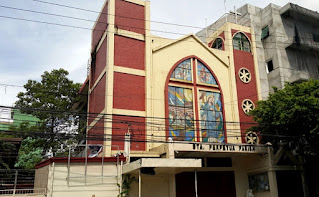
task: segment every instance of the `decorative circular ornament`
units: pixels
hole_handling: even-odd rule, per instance
[[[245,99],[242,103],[242,108],[245,114],[248,115],[248,113],[254,109],[255,108],[254,104],[251,100],[247,99]]]
[[[241,68],[238,73],[240,80],[245,83],[249,83],[251,80],[251,74],[248,69],[244,68]]]
[[[247,144],[259,144],[259,139],[257,133],[255,132],[249,131],[251,132],[246,133],[246,135],[245,139]]]

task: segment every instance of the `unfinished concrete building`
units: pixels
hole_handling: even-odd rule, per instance
[[[213,47],[214,41],[217,37],[213,33],[226,22],[236,23],[240,25],[251,27],[255,33],[257,57],[258,61],[261,86],[262,99],[266,99],[273,86],[283,88],[286,81],[293,83],[308,80],[312,78],[318,79],[319,73],[318,46],[319,48],[319,15],[318,13],[291,3],[289,3],[282,7],[270,3],[266,8],[261,8],[247,4],[240,8],[236,12],[232,12],[196,34],[204,42]]]

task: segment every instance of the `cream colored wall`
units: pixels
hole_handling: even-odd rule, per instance
[[[214,50],[207,48],[200,43],[193,36],[189,36],[175,43],[162,48],[153,49],[153,57],[152,71],[153,75],[152,86],[152,117],[165,117],[165,85],[166,79],[171,68],[180,60],[185,57],[194,55],[201,59],[212,69],[220,84],[220,87],[222,91],[224,100],[225,118],[226,121],[239,121],[238,114],[233,112],[238,110],[237,102],[233,102],[236,98],[234,92],[236,92],[236,87],[233,83],[235,81],[231,74],[228,59],[228,53],[219,51],[218,54],[219,60],[214,54]],[[148,134],[153,134],[156,136],[165,136],[166,133],[163,121],[158,121],[159,129],[155,129]],[[241,143],[240,134],[239,132],[236,134],[230,134],[239,138],[233,137],[228,138],[228,143]],[[227,129],[232,130],[232,125],[228,125]],[[165,140],[165,137],[160,138],[154,138],[160,140]],[[159,144],[154,145],[158,146]]]
[[[269,154],[264,154],[266,155],[251,155],[239,156],[233,157],[233,166],[235,174],[236,196],[239,197],[245,197],[246,193],[249,188],[248,176],[268,172],[270,189],[269,191],[260,192],[256,192],[254,193],[255,197],[265,197],[263,196],[272,197],[276,197],[278,196],[277,191],[277,187],[272,186],[277,183],[275,183],[271,178],[272,174],[268,170],[272,167],[271,166],[269,158]]]
[[[41,168],[35,170],[35,177],[34,184],[34,188],[37,189],[47,188],[48,184],[49,168],[49,166],[45,166]]]
[[[67,182],[68,172],[67,163],[56,163],[50,164],[50,171],[52,171],[50,178],[49,176],[48,193],[47,197],[58,197],[62,196],[75,197],[91,197],[93,194],[96,197],[115,197],[119,194],[119,190],[118,183],[120,182],[117,178],[117,168],[116,163],[112,162],[104,163],[104,168],[103,170],[104,174],[103,181],[101,176],[102,168],[100,162],[94,163],[89,163],[87,168],[86,185],[85,182],[85,167],[84,163],[71,163],[70,172],[70,176],[69,187]]]
[[[157,175],[153,176],[149,175],[142,175],[142,189],[141,189],[143,197],[170,197],[169,190],[169,177],[172,177],[168,174],[160,174],[162,175]],[[138,182],[134,182],[131,186],[130,194],[130,197],[138,197]],[[138,175],[135,175],[136,178],[138,178]]]

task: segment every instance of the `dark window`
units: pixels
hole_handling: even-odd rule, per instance
[[[267,62],[267,65],[268,73],[274,70],[273,65],[273,64],[272,60],[271,60]]]
[[[261,36],[261,40],[262,40],[268,37],[269,35],[269,27],[267,26],[263,28],[262,31]]]
[[[315,42],[319,42],[319,34],[314,34],[313,32],[313,39]]]
[[[244,34],[239,32],[239,33],[236,34],[233,39],[233,48],[237,50],[240,50],[249,52],[251,51],[250,47],[250,43],[248,39]]]
[[[232,162],[231,158],[218,158],[212,157],[208,157],[206,158],[207,164],[206,162],[206,167],[232,167]]]
[[[263,191],[267,191],[270,190],[269,185],[268,175],[267,173],[264,173],[260,174],[249,176],[249,188],[253,190],[253,192]]]
[[[223,50],[223,42],[221,38],[217,38],[214,42],[212,46],[212,48],[216,49]]]

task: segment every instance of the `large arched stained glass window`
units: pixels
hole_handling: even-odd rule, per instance
[[[168,127],[169,133],[169,137],[179,141],[192,141],[215,142],[224,142],[225,140],[224,124],[222,99],[219,86],[214,76],[205,64],[196,58],[190,58],[180,62],[171,73],[167,90],[168,100],[168,114],[167,112],[169,123]]]

